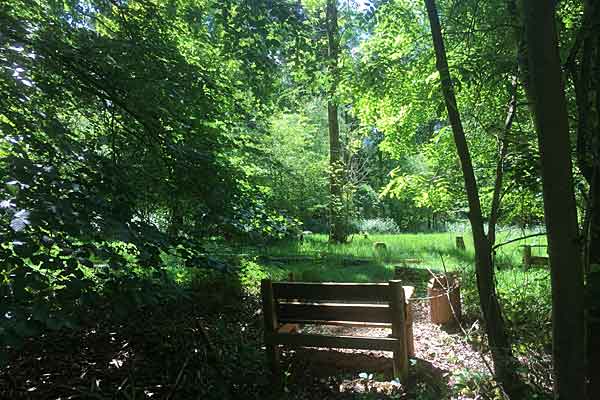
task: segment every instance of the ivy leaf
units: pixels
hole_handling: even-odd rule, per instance
[[[16,213],[15,213],[11,221],[10,226],[15,232],[19,232],[25,229],[29,225],[31,224],[30,219],[29,221],[30,212],[26,210],[20,210]]]
[[[4,201],[0,201],[0,209],[7,210],[11,210],[15,208],[14,202],[13,204],[11,201],[12,200],[2,200]]]

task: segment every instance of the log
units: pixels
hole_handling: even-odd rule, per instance
[[[461,318],[460,285],[457,275],[449,274],[447,277],[443,275],[437,275],[429,280],[428,287],[428,297],[430,297],[430,312],[431,322],[437,324],[447,324],[453,322],[459,322]],[[449,296],[446,294],[450,288]]]

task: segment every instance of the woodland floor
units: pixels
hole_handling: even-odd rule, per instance
[[[292,382],[307,385],[311,382],[328,383],[330,392],[328,398],[338,398],[332,394],[338,392],[342,398],[354,398],[353,395],[368,392],[379,395],[374,398],[392,398],[411,399],[415,398],[432,399],[468,399],[475,398],[468,395],[469,390],[465,388],[465,395],[460,394],[456,387],[461,384],[460,371],[484,377],[489,376],[487,364],[491,365],[491,361],[464,339],[459,327],[445,328],[429,322],[428,304],[421,301],[413,303],[415,358],[410,360],[410,378],[406,385],[401,385],[391,380],[392,371],[391,352],[375,351],[313,349],[299,350],[289,355],[290,377]],[[391,329],[373,328],[350,328],[335,326],[324,326],[304,329],[313,333],[381,337],[391,335]],[[323,398],[307,396],[302,398]]]
[[[413,309],[416,358],[410,361],[410,379],[404,386],[391,380],[391,354],[384,352],[339,351],[312,349],[285,352],[283,359],[284,366],[289,372],[285,394],[275,394],[269,382],[262,345],[262,321],[256,296],[246,295],[234,303],[220,302],[197,288],[187,297],[151,307],[146,306],[117,321],[108,305],[94,309],[82,323],[79,331],[55,331],[28,341],[23,349],[9,353],[9,364],[0,371],[0,398],[12,399],[265,399],[468,399],[477,397],[461,377],[464,370],[487,381],[488,370],[480,353],[464,340],[460,330],[446,330],[428,322],[427,302],[414,302]],[[388,335],[384,329],[318,327],[323,332],[334,329],[336,333],[373,336]]]

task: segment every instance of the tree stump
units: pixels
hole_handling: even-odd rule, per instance
[[[457,250],[466,250],[464,239],[462,236],[456,236],[455,241]]]
[[[459,322],[461,318],[461,312],[460,289],[459,281],[457,276],[453,274],[448,274],[448,276],[442,275],[437,275],[429,280],[428,287],[428,295],[430,298],[430,315],[432,323],[441,324],[446,324],[452,322]]]

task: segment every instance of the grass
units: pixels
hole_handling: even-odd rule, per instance
[[[474,269],[474,252],[472,238],[469,233],[458,234],[464,237],[466,250],[458,250],[455,246],[456,232],[439,233],[371,235],[367,237],[355,235],[348,244],[329,244],[326,235],[317,234],[306,236],[304,241],[288,241],[260,248],[246,248],[240,250],[254,256],[256,261],[273,280],[288,280],[291,273],[296,281],[359,282],[383,282],[393,279],[395,266],[405,265],[413,269],[413,281],[407,283],[416,286],[418,295],[424,295],[429,274],[426,269],[456,271],[461,274],[463,282],[463,296],[466,312],[478,313],[478,301]],[[530,292],[539,297],[539,308],[546,310],[545,305],[549,305],[549,274],[547,268],[539,268],[528,271],[522,269],[521,254],[523,245],[533,245],[533,255],[545,255],[545,237],[541,236],[513,242],[498,248],[496,254],[496,280],[502,303],[517,315],[524,296]],[[498,231],[497,243],[503,243],[532,233],[513,230]],[[388,253],[382,256],[373,249],[376,242],[384,242]],[[419,260],[420,262],[403,264],[405,260]],[[530,285],[535,285],[535,290],[527,292]]]
[[[257,249],[243,249],[250,253],[267,259],[278,260],[289,270],[300,273],[311,268],[322,270],[324,279],[365,281],[371,279],[378,280],[391,276],[394,265],[398,265],[408,260],[411,266],[441,270],[445,267],[449,270],[463,269],[473,265],[474,255],[472,236],[468,233],[462,234],[465,240],[466,250],[458,250],[455,246],[456,232],[440,233],[370,235],[366,237],[355,234],[347,244],[329,244],[326,235],[318,234],[306,236],[304,241],[289,241]],[[538,237],[518,241],[502,246],[497,250],[496,263],[500,269],[515,268],[521,266],[521,246],[525,244],[537,246],[545,245],[545,237]],[[498,233],[498,244],[523,236],[520,231],[506,230]],[[377,253],[374,249],[375,242],[384,242],[388,251],[383,255]],[[351,265],[369,262],[373,264],[382,264],[383,268],[364,269],[364,265]],[[533,247],[533,255],[545,255],[545,247]],[[327,267],[341,266],[345,267],[343,271],[329,271]],[[409,260],[419,260],[419,263],[414,263]]]
[[[317,234],[306,236],[304,241],[281,242],[263,247],[229,249],[236,253],[243,253],[240,278],[243,286],[257,293],[261,278],[268,276],[275,280],[288,280],[291,273],[295,281],[350,282],[383,282],[393,279],[395,266],[402,265],[404,259],[417,259],[422,262],[406,264],[411,269],[403,281],[416,287],[416,296],[425,296],[427,282],[430,277],[428,270],[443,271],[445,266],[447,270],[460,272],[464,315],[474,316],[479,314],[479,301],[473,263],[474,255],[472,239],[470,233],[463,233],[466,250],[455,249],[456,232],[436,233],[354,236],[350,242],[345,244],[329,244],[326,235]],[[533,255],[545,255],[545,237],[541,236],[512,242],[497,249],[496,256],[496,283],[500,302],[505,314],[509,328],[523,341],[528,343],[537,342],[544,347],[549,342],[550,300],[550,283],[548,267],[535,267],[526,271],[522,269],[521,254],[523,245],[533,245]],[[175,281],[184,284],[194,275],[202,281],[203,272],[180,267],[170,271]],[[531,233],[512,230],[499,231],[497,243],[503,243]],[[382,258],[373,250],[376,242],[386,243],[388,251]]]

